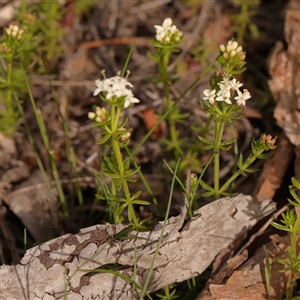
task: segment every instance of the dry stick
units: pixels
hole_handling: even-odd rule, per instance
[[[126,38],[115,38],[102,40],[98,40],[82,43],[76,48],[88,49],[100,47],[106,45],[129,45],[134,43],[136,45],[142,46],[146,46],[150,47],[151,45],[150,39],[146,37],[130,37]]]

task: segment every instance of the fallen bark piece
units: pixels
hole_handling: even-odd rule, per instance
[[[114,274],[109,273],[108,269],[111,265],[119,267],[115,271],[134,280],[143,287],[156,251],[163,226],[163,222],[159,222],[151,232],[131,232],[127,240],[116,240],[115,235],[127,226],[122,225],[98,225],[83,229],[76,235],[68,234],[42,244],[28,250],[18,266],[0,266],[0,280],[1,284],[0,298],[4,300],[39,299],[63,299],[64,295],[69,299],[118,299],[123,300],[132,299],[132,283]],[[240,194],[233,198],[227,197],[209,204],[194,212],[194,217],[182,228],[183,217],[187,213],[184,207],[180,216],[170,218],[167,222],[151,276],[147,291],[151,292],[169,284],[183,281],[201,274],[211,263],[217,254],[254,225],[257,221],[275,210],[275,203],[269,200],[258,203],[253,201],[251,197]],[[135,288],[133,299],[137,299],[140,294],[140,288]],[[136,270],[134,275],[134,265],[136,265]]]
[[[54,237],[58,223],[58,208],[57,193],[55,188],[51,189],[44,183],[41,171],[37,170],[21,183],[15,186],[15,190],[9,194],[5,202],[11,210],[22,222],[36,241],[46,240]]]
[[[288,237],[282,238],[278,236],[271,236],[272,241],[265,246],[265,250],[261,247],[256,254],[240,267],[237,265],[238,268],[233,273],[232,266],[236,260],[241,262],[241,254],[228,261],[226,269],[221,272],[207,283],[206,288],[196,300],[230,300],[234,299],[253,300],[251,299],[260,300],[267,299],[265,267],[266,261],[266,254],[267,252],[270,264],[270,289],[269,293],[270,299],[281,300],[286,292],[290,275],[290,272],[281,273],[279,270],[283,269],[283,265],[276,261],[277,258],[287,260],[287,254],[286,250],[290,246]],[[300,248],[299,238],[297,245],[297,252]]]
[[[292,144],[299,147],[300,145],[300,93],[299,89],[300,75],[300,2],[297,0],[290,0],[286,10],[284,29],[284,34],[287,45],[287,49],[285,51],[283,43],[277,42],[269,59],[269,72],[271,76],[271,80],[269,80],[269,86],[272,93],[277,104],[274,112],[274,116],[277,121],[278,125],[282,128]]]

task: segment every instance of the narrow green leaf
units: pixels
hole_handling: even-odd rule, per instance
[[[271,225],[276,228],[280,230],[284,230],[285,231],[290,232],[290,229],[283,225],[279,224],[275,222],[271,222]]]
[[[201,178],[200,181],[199,180],[201,186],[205,189],[209,191],[213,191],[214,193],[214,189],[203,181]]]
[[[150,202],[143,200],[133,200],[132,204],[133,203],[134,204],[145,205],[149,205],[150,203]]]
[[[106,143],[109,139],[111,136],[110,134],[105,134],[107,135],[104,135],[102,139],[97,142],[97,144],[101,145],[102,144]]]
[[[202,194],[203,197],[207,197],[211,196],[215,194],[215,191],[209,191]]]
[[[126,207],[127,205],[127,203],[125,203],[121,205],[114,213],[115,218],[117,218],[123,211]]]
[[[200,139],[201,143],[202,142],[209,145],[213,145],[214,146],[213,142],[212,142],[205,138],[200,136],[197,137]]]
[[[271,278],[270,280],[271,271],[270,262],[267,250],[265,246],[263,246],[263,247],[265,254],[266,258],[265,271],[266,287],[267,294],[268,300],[272,299],[271,298],[270,287]]]

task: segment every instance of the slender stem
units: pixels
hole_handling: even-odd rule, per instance
[[[113,202],[111,208],[112,206],[112,212],[110,212],[110,216],[114,215],[113,216],[114,222],[117,224],[121,222],[119,215],[115,216],[114,212],[118,209],[119,205],[120,204],[116,201],[117,191],[116,183],[114,179],[112,179],[111,184],[111,192],[113,196]]]
[[[163,49],[161,53],[162,57],[160,62],[159,65],[159,70],[163,84],[164,94],[166,98],[166,107],[168,111],[173,105],[172,101],[170,96],[169,81],[167,70],[167,69],[169,62],[170,53],[167,49]],[[168,115],[167,119],[169,126],[170,136],[172,144],[174,148],[176,158],[178,158],[183,155],[183,152],[178,143],[178,132],[177,134],[175,123],[172,112]]]
[[[156,128],[160,125],[162,121],[166,119],[171,112],[173,111],[174,107],[172,107],[166,111],[159,119],[158,121],[147,133],[138,144],[132,152],[132,156],[136,156],[135,155],[149,138]],[[174,105],[177,105],[181,99],[182,99],[186,96],[188,92],[192,90],[199,81],[207,72],[211,70],[215,63],[215,61],[213,61],[202,73],[198,75],[198,76],[184,91],[174,102]],[[220,57],[218,56],[217,60]]]
[[[295,233],[294,230],[290,232],[291,254],[291,263],[293,263],[297,260],[296,249],[296,231]],[[291,275],[289,281],[288,287],[286,295],[287,300],[291,300],[293,296],[293,291],[295,279],[295,273],[293,268],[291,268]],[[294,225],[296,225],[295,223]]]
[[[113,208],[114,222],[118,224],[119,222],[120,224],[120,220],[119,216],[116,216],[114,212],[116,212],[119,206],[119,204],[116,200],[117,195],[117,191],[116,180],[114,179],[112,179],[111,184],[111,191],[113,198]],[[115,114],[115,109],[116,109],[115,105],[112,105],[111,108],[111,129],[109,129],[109,133],[115,133],[117,129],[118,119],[116,121]],[[114,143],[114,138],[113,134],[112,135],[112,140]],[[122,168],[119,167],[120,173],[122,169]],[[112,147],[115,148],[113,144]],[[115,154],[116,152],[116,151],[114,148]]]
[[[13,126],[9,126],[8,130],[9,129],[12,133],[14,130],[14,128],[11,128],[15,126],[14,115],[14,109],[12,104],[13,102],[13,96],[12,75],[12,67],[13,55],[9,56],[7,66],[7,87],[8,87],[6,96],[4,97],[5,99],[5,104],[6,102],[5,108],[7,113],[9,123]],[[12,121],[13,122],[9,121],[10,118]]]
[[[115,140],[113,138],[113,140],[112,144],[117,161],[121,178],[122,178],[122,185],[125,196],[126,202],[128,206],[128,210],[129,214],[131,211],[132,215],[132,218],[135,225],[136,226],[138,225],[138,221],[135,215],[130,194],[128,185],[126,180],[124,177],[124,168],[122,156],[120,149],[119,143]]]
[[[257,158],[264,150],[260,150],[256,155],[252,155],[247,159],[246,160],[241,168],[230,177],[224,185],[220,188],[219,193],[220,195],[227,190],[231,183],[247,169]]]
[[[49,15],[48,13],[49,19],[49,38],[50,38],[48,51],[47,52],[47,58],[50,62],[51,61],[54,55],[56,46],[57,46],[57,31],[56,20],[58,11],[57,6],[58,4],[54,2],[55,3],[50,4],[49,11]]]
[[[295,222],[292,227],[293,227],[290,233],[291,253],[291,263],[293,263],[297,261],[297,234],[299,229],[300,221],[300,215],[298,214]],[[289,281],[289,285],[286,296],[287,300],[292,299],[295,280],[295,271],[293,267],[291,270],[291,276]]]
[[[122,181],[122,185],[125,196],[126,202],[128,206],[128,215],[130,214],[132,215],[132,219],[136,227],[138,225],[138,221],[134,212],[134,208],[133,207],[129,189],[126,179],[124,178],[125,172],[122,154],[121,153],[120,146],[118,140],[116,136],[116,132],[118,128],[119,119],[121,110],[120,108],[115,106],[116,105],[112,105],[111,112],[111,117],[112,141],[112,145],[117,162],[120,175]],[[119,218],[114,220],[116,221],[120,222]],[[116,196],[117,191],[115,190],[114,192]]]
[[[225,124],[223,120],[219,121],[215,120],[215,133],[214,152],[214,183],[215,199],[219,199],[220,198],[219,185],[219,179],[220,161],[220,151],[222,136],[223,136],[224,126]]]

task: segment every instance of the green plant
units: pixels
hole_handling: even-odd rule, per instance
[[[156,39],[151,42],[155,47],[157,52],[155,55],[149,54],[150,58],[152,58],[157,64],[160,77],[152,80],[156,83],[162,83],[163,87],[164,95],[166,100],[165,105],[165,111],[174,107],[167,117],[167,121],[169,126],[170,136],[170,140],[164,140],[167,145],[167,151],[171,150],[174,151],[175,158],[177,159],[184,156],[184,152],[182,148],[182,145],[185,141],[179,137],[179,133],[176,128],[176,123],[183,121],[181,120],[188,115],[179,113],[177,106],[173,102],[170,93],[170,86],[172,82],[177,79],[173,75],[168,72],[168,67],[170,59],[170,55],[178,51],[174,48],[181,42],[183,34],[179,31],[170,18],[166,18],[161,26],[159,25],[155,25],[156,31]]]
[[[159,299],[168,300],[177,299],[181,296],[177,295],[176,294],[176,288],[175,288],[171,286],[168,286],[164,288],[164,294],[157,293],[156,295]],[[170,291],[171,290],[173,291]]]
[[[103,138],[97,143],[109,145],[112,149],[109,156],[104,156],[102,162],[103,174],[111,180],[109,188],[103,185],[101,199],[106,199],[115,223],[121,223],[124,219],[122,212],[127,208],[128,221],[137,229],[141,227],[143,221],[139,222],[134,209],[134,205],[145,205],[150,204],[146,201],[138,199],[141,193],[140,191],[132,195],[128,186],[128,182],[135,182],[133,175],[138,172],[138,168],[134,170],[130,169],[130,157],[123,157],[121,150],[128,142],[131,135],[130,130],[125,128],[127,120],[121,122],[120,117],[122,109],[126,109],[133,103],[140,102],[133,95],[131,90],[132,86],[127,79],[129,72],[125,78],[121,77],[121,73],[114,77],[106,78],[103,71],[104,80],[96,80],[97,89],[95,90],[94,95],[100,94],[100,99],[109,105],[108,111],[106,108],[95,107],[94,112],[89,113],[89,118],[95,121],[94,125],[100,128]],[[119,195],[122,188],[123,195]]]
[[[4,39],[0,39],[0,57],[1,61],[0,86],[1,90],[0,130],[11,136],[18,126],[20,118],[17,105],[24,92],[24,81],[22,77],[21,69],[19,65],[24,51],[29,38],[22,28],[16,25],[10,25],[9,27],[4,29]]]
[[[51,71],[50,65],[61,55],[62,51],[62,40],[64,32],[61,24],[59,23],[62,19],[65,9],[61,5],[58,0],[53,1],[41,1],[29,9],[33,12],[38,12],[39,20],[40,20],[39,25],[34,27],[34,35],[38,37],[38,43],[37,54],[44,62],[40,65],[46,67],[48,72]],[[44,72],[44,70],[40,68],[40,72]]]
[[[59,55],[61,47],[59,41],[62,36],[62,29],[58,22],[62,16],[63,12],[58,1],[42,1],[38,4],[32,6],[28,12],[26,0],[22,0],[21,8],[18,12],[20,25],[12,25],[4,29],[4,38],[0,38],[0,61],[1,65],[0,82],[1,94],[0,129],[8,135],[12,135],[16,130],[20,121],[20,114],[18,108],[18,104],[26,93],[26,86],[20,65],[21,64],[28,75],[37,67],[41,73],[49,66],[51,61]],[[39,22],[37,18],[31,11],[37,13],[44,22]]]
[[[235,25],[233,28],[237,35],[237,40],[241,45],[246,37],[249,36],[254,37],[254,38],[259,36],[259,32],[257,26],[252,22],[251,18],[255,13],[261,1],[259,0],[248,1],[236,0],[231,1],[237,6],[240,8],[240,12],[236,14],[232,17],[232,21],[233,21]]]
[[[214,163],[214,188],[208,185],[200,178],[200,184],[206,191],[203,196],[210,196],[214,195],[215,199],[219,199],[221,195],[228,196],[227,190],[232,182],[240,175],[247,176],[245,175],[256,170],[248,168],[257,159],[263,159],[269,157],[271,153],[263,153],[275,148],[275,139],[270,135],[263,134],[259,140],[252,142],[252,153],[246,160],[241,153],[237,164],[238,170],[220,187],[219,179],[220,161],[220,151],[228,151],[235,142],[236,138],[224,141],[223,136],[224,129],[226,124],[232,127],[233,121],[241,117],[243,110],[246,105],[246,101],[251,98],[249,91],[245,89],[241,92],[240,88],[243,84],[233,77],[245,71],[245,54],[236,41],[230,40],[226,46],[220,45],[220,54],[216,60],[219,64],[222,70],[217,72],[211,77],[210,82],[211,89],[204,90],[204,96],[202,102],[205,111],[212,116],[211,120],[214,125],[213,140],[200,136],[198,137],[203,144],[203,150],[213,150],[212,158]]]
[[[286,295],[286,299],[289,300],[293,299],[293,290],[296,278],[296,277],[300,278],[300,253],[297,253],[297,238],[299,238],[300,232],[300,213],[296,214],[295,210],[294,208],[290,209],[288,208],[286,212],[281,214],[282,218],[282,224],[275,222],[270,223],[276,228],[288,232],[290,240],[290,246],[287,250],[288,259],[286,260],[278,258],[277,261],[285,267],[279,271],[282,272],[290,271],[291,275],[289,280],[288,289]],[[296,194],[300,192],[300,181],[295,178],[292,178],[292,185],[288,188],[294,200],[288,199],[289,203],[296,207],[300,208],[300,196]]]
[[[207,191],[201,196],[213,196],[217,199],[224,195],[229,195],[228,188],[239,176],[255,171],[250,167],[256,159],[263,159],[271,155],[268,151],[274,149],[276,139],[269,135],[263,134],[258,141],[252,141],[252,152],[246,159],[240,154],[236,170],[225,183],[221,184],[219,179],[220,169],[220,151],[228,151],[236,142],[236,137],[229,140],[223,139],[225,126],[233,126],[233,121],[241,117],[246,103],[251,96],[248,90],[239,90],[243,84],[234,77],[245,71],[245,54],[237,42],[231,39],[226,46],[221,45],[218,57],[190,86],[178,99],[172,99],[170,91],[171,84],[177,79],[168,69],[172,53],[176,52],[175,47],[182,41],[182,34],[168,17],[161,25],[155,25],[157,31],[156,40],[152,42],[158,53],[149,56],[158,64],[159,78],[154,79],[154,83],[162,83],[165,98],[164,113],[159,122],[167,120],[170,132],[170,140],[165,141],[167,151],[172,149],[176,163],[175,172],[166,164],[173,176],[167,211],[161,213],[165,219],[162,232],[146,282],[143,287],[130,278],[112,270],[97,270],[101,272],[108,272],[120,276],[131,282],[135,287],[142,290],[142,297],[147,294],[147,288],[162,239],[166,221],[168,217],[175,180],[179,182],[189,205],[188,214],[191,219],[195,204],[199,184]],[[103,72],[103,80],[96,80],[96,89],[93,95],[98,95],[105,104],[101,107],[97,106],[88,115],[103,136],[98,143],[104,147],[100,174],[97,178],[100,188],[99,199],[106,200],[109,210],[109,222],[120,223],[127,219],[129,224],[122,232],[115,236],[115,240],[125,239],[132,230],[145,228],[146,219],[140,220],[134,208],[138,205],[146,205],[150,202],[139,199],[141,192],[132,193],[129,188],[129,183],[135,181],[137,173],[142,178],[149,193],[152,194],[141,171],[134,161],[134,155],[155,129],[155,126],[132,152],[128,146],[132,131],[127,125],[127,120],[122,119],[121,112],[139,101],[131,91],[133,87],[125,74],[128,63],[128,59],[122,72],[111,78],[106,78]],[[19,67],[20,59],[26,55],[28,61],[32,54],[44,56],[47,62],[54,61],[60,55],[57,46],[62,34],[58,21],[62,15],[57,1],[46,2],[39,5],[44,25],[37,29],[35,20],[23,22],[24,29],[15,26],[5,30],[5,39],[1,41],[2,55],[1,63],[5,66],[3,76],[1,74],[1,85],[4,89],[4,109],[1,113],[7,132],[13,133],[19,121],[19,116],[14,101],[16,101],[20,111],[20,99],[27,87],[27,89],[47,153],[50,159],[52,172],[60,198],[64,216],[68,216],[67,205],[58,175],[58,169],[56,165],[43,118],[37,109],[31,93],[25,71]],[[200,102],[208,116],[207,122],[196,129],[200,139],[197,145],[190,145],[187,139],[181,138],[177,125],[187,116],[179,110],[178,103],[205,73],[212,69],[213,64],[215,71],[210,80],[210,89],[206,89]],[[212,188],[202,179],[210,163],[214,163],[214,184]],[[177,170],[196,170],[197,174],[188,171],[187,182],[185,187],[177,176]],[[200,163],[197,153],[212,151],[212,154],[204,168]],[[171,287],[166,287],[161,299],[176,299],[176,289],[170,291]],[[286,223],[294,221],[299,226],[299,220],[289,211],[284,219]],[[26,64],[24,68],[28,73],[34,69],[34,65]],[[26,1],[22,1],[22,9],[27,20]],[[286,266],[295,269],[296,264],[287,263]],[[66,137],[68,130],[65,120],[63,119]],[[291,260],[295,259],[294,252],[290,251]],[[34,38],[34,43],[29,43],[30,38]],[[38,51],[33,51],[33,44]],[[153,202],[157,201],[153,195]],[[74,162],[75,158],[71,149]],[[73,164],[75,170],[77,165]]]

